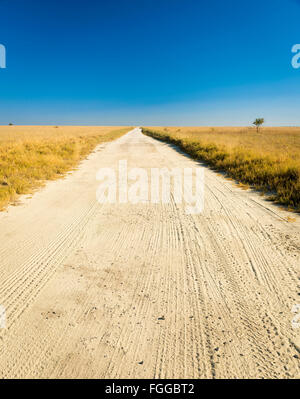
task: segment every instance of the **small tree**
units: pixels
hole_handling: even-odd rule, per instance
[[[265,118],[256,118],[254,122],[253,123],[256,127],[258,133],[259,131],[259,129],[261,125],[265,122],[264,119]]]

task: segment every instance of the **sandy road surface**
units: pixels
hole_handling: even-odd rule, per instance
[[[116,167],[119,159],[127,159],[129,167],[191,167],[197,164],[166,144],[154,140],[135,130],[116,141],[102,145],[81,164],[79,169],[61,180],[49,183],[31,198],[23,200],[23,204],[0,214],[0,303],[6,307],[7,328],[0,330],[0,377],[110,378],[127,377],[171,378],[276,377],[290,378],[299,377],[300,351],[300,330],[292,327],[292,306],[300,302],[299,272],[300,220],[290,224],[284,219],[288,214],[253,193],[241,190],[211,170],[206,169],[205,210],[201,215],[186,215],[182,204],[98,204],[95,195],[98,184],[94,176],[100,167]]]

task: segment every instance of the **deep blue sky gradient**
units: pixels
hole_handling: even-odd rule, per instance
[[[296,0],[114,0],[107,1],[78,0],[0,0],[0,43],[5,45],[7,50],[7,69],[0,69],[0,124],[61,124],[200,125],[247,125],[257,116],[265,117],[267,125],[300,125],[300,69],[292,69],[291,62],[293,45],[300,42],[300,1]]]

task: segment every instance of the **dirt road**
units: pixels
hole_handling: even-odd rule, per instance
[[[96,200],[97,183],[95,176],[99,167],[117,167],[118,160],[128,160],[128,167],[195,167],[196,163],[166,144],[142,135],[139,130],[134,130],[116,141],[99,146],[78,169],[61,180],[50,182],[30,199],[22,198],[22,204],[0,214],[0,304],[6,308],[7,329],[0,329],[0,377],[5,378],[126,378],[130,377],[151,378],[208,378],[299,377],[300,353],[300,329],[293,328],[292,320],[296,315],[291,308],[300,302],[299,258],[300,248],[300,222],[298,217],[281,210],[255,193],[244,191],[209,169],[205,169],[205,209],[201,215],[187,215],[182,204],[99,204]],[[297,219],[292,224],[285,219],[288,215]]]

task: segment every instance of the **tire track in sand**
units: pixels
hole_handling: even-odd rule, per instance
[[[186,215],[183,205],[175,203],[173,198],[169,204],[97,204],[95,197],[97,186],[95,175],[99,167],[116,166],[119,160],[127,158],[129,166],[142,167],[148,170],[152,167],[194,167],[199,165],[170,146],[142,135],[137,129],[114,142],[106,144],[63,181],[51,182],[24,206],[10,209],[8,213],[0,216],[0,235],[4,244],[0,254],[0,303],[7,307],[8,329],[0,331],[0,375],[4,378],[201,378],[297,378],[299,374],[299,337],[291,325],[293,303],[299,303],[299,250],[300,246],[299,219],[293,224],[285,222],[285,213],[253,193],[240,190],[211,170],[206,169],[205,209],[201,215]]]

